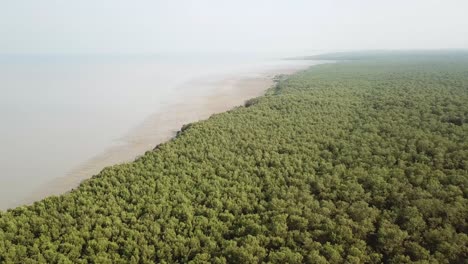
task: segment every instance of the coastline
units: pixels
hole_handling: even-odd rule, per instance
[[[29,197],[25,199],[17,206],[28,205],[50,196],[63,194],[77,188],[82,181],[88,179],[97,174],[106,167],[131,162],[148,151],[152,150],[158,145],[172,139],[184,124],[191,123],[206,119],[215,114],[227,111],[237,106],[241,106],[249,99],[261,96],[274,84],[274,76],[281,74],[292,74],[320,63],[311,61],[310,65],[298,65],[281,68],[266,70],[254,76],[248,76],[240,74],[234,74],[213,80],[208,77],[190,81],[182,85],[178,88],[182,94],[190,87],[195,85],[209,87],[207,95],[188,94],[179,102],[167,105],[161,110],[149,116],[141,123],[132,129],[118,141],[123,143],[112,146],[73,169],[64,176],[55,179],[37,188]]]

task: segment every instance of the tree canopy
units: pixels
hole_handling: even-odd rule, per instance
[[[187,126],[172,140],[145,154],[133,162],[106,168],[71,192],[0,213],[0,263],[314,263],[464,263],[468,257],[467,217],[468,209],[468,59],[442,56],[422,60],[415,57],[409,59],[387,56],[382,59],[364,59],[319,65],[286,78],[278,78],[278,83],[263,96],[249,101],[246,105]]]

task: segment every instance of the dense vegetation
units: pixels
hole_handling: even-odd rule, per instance
[[[468,59],[438,56],[427,59],[370,59],[321,65],[279,81],[265,96],[249,101],[247,105],[184,127],[176,139],[161,145],[131,163],[109,167],[70,193],[0,213],[0,263],[146,263],[150,262],[171,263],[260,263],[463,263],[468,257],[468,198]]]

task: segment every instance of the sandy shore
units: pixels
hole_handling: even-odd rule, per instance
[[[72,170],[65,176],[57,179],[41,187],[26,200],[23,204],[28,204],[51,195],[59,195],[77,187],[81,181],[99,173],[104,167],[132,161],[137,157],[152,149],[157,145],[173,138],[178,130],[185,124],[209,118],[213,114],[220,113],[244,104],[246,100],[263,95],[265,91],[274,84],[273,77],[278,74],[291,74],[308,67],[302,65],[266,71],[254,77],[232,75],[216,81],[206,79],[190,81],[179,88],[183,91],[187,87],[194,85],[210,87],[209,96],[193,95],[186,96],[181,102],[170,105],[150,116],[141,124],[133,129],[121,139],[123,144],[111,147]]]

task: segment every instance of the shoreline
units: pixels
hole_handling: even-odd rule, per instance
[[[212,115],[224,112],[244,104],[249,99],[261,96],[274,84],[273,78],[279,74],[289,75],[321,63],[312,61],[307,65],[298,65],[275,69],[264,70],[254,76],[247,76],[238,73],[223,76],[223,78],[213,80],[207,77],[189,81],[176,88],[182,93],[194,85],[209,87],[205,95],[190,94],[182,97],[180,102],[169,104],[159,111],[146,117],[143,122],[133,128],[119,140],[120,144],[108,147],[99,154],[83,162],[78,166],[69,171],[65,176],[54,179],[36,189],[31,195],[15,206],[30,205],[49,196],[60,195],[71,191],[79,186],[81,182],[97,174],[106,167],[131,162],[146,152],[152,150],[158,145],[173,139],[183,125],[207,119]]]

